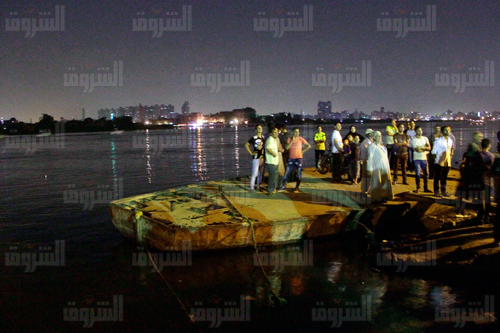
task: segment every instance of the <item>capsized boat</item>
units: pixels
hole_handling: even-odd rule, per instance
[[[248,178],[208,182],[115,200],[110,203],[110,211],[112,222],[123,235],[140,243],[145,243],[157,249],[166,251],[173,248],[182,248],[184,243],[189,241],[192,250],[211,250],[244,247],[258,245],[271,245],[295,242],[308,238],[331,235],[357,228],[359,222],[372,228],[384,220],[406,219],[410,216],[426,217],[432,215],[437,215],[454,210],[452,206],[440,204],[429,198],[422,200],[418,197],[408,200],[404,198],[384,204],[370,204],[369,198],[356,191],[349,185],[330,184],[330,179],[310,170],[304,170],[300,193],[284,192],[271,196],[259,191],[248,191]],[[397,185],[394,192],[408,192],[408,188]]]

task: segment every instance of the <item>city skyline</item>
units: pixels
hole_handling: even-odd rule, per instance
[[[43,4],[19,3],[10,0],[0,6],[1,14],[2,54],[0,80],[0,117],[23,121],[36,120],[45,112],[55,118],[80,119],[83,108],[88,117],[97,118],[97,110],[130,105],[172,104],[178,112],[185,101],[189,101],[190,111],[204,114],[249,107],[264,115],[282,112],[316,114],[318,101],[332,101],[332,111],[357,110],[367,113],[381,108],[397,112],[442,113],[449,109],[458,112],[497,111],[500,104],[495,72],[500,46],[499,25],[500,3],[492,1],[473,3],[466,1],[349,1],[279,1],[264,2],[196,1],[180,1],[123,3],[117,2],[81,3],[77,1],[49,1]]]

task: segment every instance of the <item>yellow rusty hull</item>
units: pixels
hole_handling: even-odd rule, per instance
[[[303,175],[303,180],[300,193],[283,192],[270,197],[266,193],[257,191],[249,192],[247,180],[229,180],[197,184],[113,201],[110,205],[111,220],[121,233],[139,243],[145,243],[159,250],[165,250],[182,247],[183,242],[189,241],[192,250],[210,250],[253,246],[255,242],[259,245],[269,245],[295,242],[308,238],[332,235],[357,227],[359,222],[372,228],[382,221],[400,219],[404,221],[406,216],[419,217],[442,214],[451,211],[453,207],[436,203],[427,197],[400,198],[383,205],[371,205],[368,198],[352,187],[343,185],[333,185],[321,175],[305,171]]]

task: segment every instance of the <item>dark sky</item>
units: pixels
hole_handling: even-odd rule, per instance
[[[451,109],[455,111],[499,111],[499,80],[494,80],[500,48],[500,1],[414,1],[347,0],[327,1],[236,1],[232,0],[156,1],[60,1],[37,2],[1,1],[0,117],[35,121],[45,112],[55,117],[80,118],[84,107],[87,116],[96,117],[98,109],[132,105],[173,104],[178,113],[183,102],[189,100],[192,112],[212,113],[248,106],[255,108],[259,114],[302,111],[315,115],[318,101],[332,101],[334,111],[351,110],[370,112],[384,106],[386,110],[407,112],[414,111],[433,114]],[[64,6],[64,31],[38,31],[31,37],[25,37],[27,31],[8,31],[6,19],[54,18],[56,5]],[[397,26],[390,31],[377,31],[377,19],[384,18],[395,24],[397,19],[409,19],[426,17],[427,6],[436,5],[435,29],[428,31],[408,31],[406,36],[397,37]],[[191,5],[190,28],[183,31],[164,31],[160,37],[153,37],[154,31],[133,31],[133,18],[149,18],[148,24],[174,17],[181,18],[183,5]],[[363,60],[371,63],[370,83],[350,87],[348,83],[338,92],[332,92],[332,86],[314,86],[312,76],[320,73],[341,75],[360,73]],[[273,37],[274,31],[254,31],[254,19],[263,18],[271,24],[291,18],[303,18],[305,5],[312,6],[312,28],[302,32],[292,27],[280,37]],[[241,61],[249,62],[249,77],[241,87],[228,82],[215,93],[206,81],[203,87],[191,83],[191,74],[203,74],[207,80],[210,74],[240,73]],[[122,61],[121,84],[100,87],[98,83],[86,92],[82,74],[113,73],[113,61]],[[492,61],[495,70],[486,85],[479,86],[468,79],[468,73],[485,73],[485,61]],[[466,79],[447,86],[436,86],[435,73],[449,75],[467,74]],[[65,73],[77,74],[79,86],[68,86],[64,81]],[[44,17],[39,12],[52,12]],[[169,11],[179,13],[168,16]]]

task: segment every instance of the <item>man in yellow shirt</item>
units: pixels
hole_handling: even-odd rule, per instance
[[[319,170],[318,164],[320,159],[324,154],[325,152],[325,147],[326,135],[323,131],[322,133],[322,128],[321,126],[317,126],[317,133],[316,133],[314,138],[315,146],[315,160],[316,170]]]

